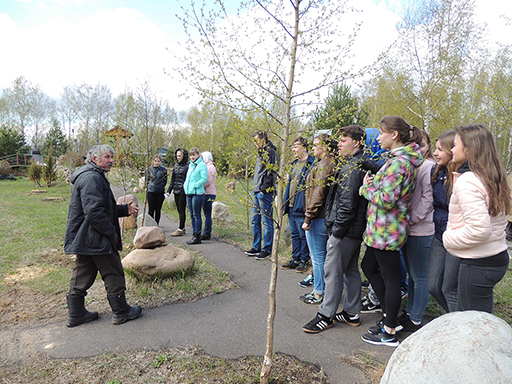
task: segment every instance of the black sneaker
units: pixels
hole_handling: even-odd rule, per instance
[[[417,325],[413,323],[409,316],[407,316],[407,318],[401,320],[400,324],[402,328],[401,331],[410,332],[414,332],[420,329],[422,326],[421,324]]]
[[[321,298],[317,298],[315,294],[312,292],[310,293],[299,297],[299,299],[306,304],[319,305],[321,304],[323,300],[323,295]]]
[[[309,267],[309,262],[302,262],[302,260],[296,268],[296,272],[299,273],[304,273]]]
[[[281,269],[286,270],[291,269],[295,269],[301,264],[292,259],[287,263],[283,265],[281,265]]]
[[[368,343],[375,345],[383,345],[391,347],[396,347],[400,344],[396,336],[397,335],[391,335],[384,331],[377,333],[371,333],[365,334],[361,336],[362,340]]]
[[[261,251],[258,256],[256,256],[255,260],[264,260],[270,257],[270,253],[266,251]]]
[[[344,310],[335,315],[334,319],[335,321],[345,323],[352,326],[356,327],[360,325],[360,321],[359,314],[351,315]]]
[[[384,331],[384,316],[382,319],[378,321],[376,326],[369,327],[368,330],[371,334],[372,333],[376,334]],[[395,329],[397,333],[403,329],[403,326],[400,324],[398,325],[397,325]]]
[[[312,274],[309,274],[305,279],[299,282],[299,285],[304,288],[310,287],[314,285],[314,279]]]
[[[380,304],[373,304],[369,299],[367,296],[361,300],[361,313],[377,313],[382,312],[382,308]]]
[[[253,248],[249,249],[251,250],[245,251],[245,254],[252,257],[253,256],[258,256],[260,253],[260,251],[256,250]]]
[[[302,330],[308,333],[318,333],[333,326],[333,320],[319,313],[317,313],[316,317],[304,326],[303,325]]]

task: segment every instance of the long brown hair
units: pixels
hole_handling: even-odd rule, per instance
[[[439,135],[436,141],[440,144],[440,146],[444,152],[448,153],[452,158],[451,149],[453,148],[454,144],[455,131],[449,130]],[[447,176],[444,182],[444,188],[446,192],[447,198],[449,198],[451,194],[453,185],[453,172],[457,169],[458,165],[451,160],[446,166],[447,172]],[[442,168],[443,167],[437,164],[432,177],[432,184],[437,178],[439,173]]]
[[[499,158],[495,143],[491,133],[485,126],[478,124],[463,127],[459,127],[455,128],[455,134],[459,136],[463,145],[463,149],[471,171],[474,172],[483,183],[489,196],[489,212],[491,216],[496,216],[502,212],[511,213],[511,202],[510,191],[503,166]]]
[[[398,134],[400,142],[405,145],[415,142],[419,145],[421,144],[421,140],[422,138],[420,129],[408,123],[402,118],[398,116],[386,116],[379,121],[380,128],[386,132],[391,132],[396,131]]]

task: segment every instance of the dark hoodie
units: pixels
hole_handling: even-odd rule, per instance
[[[175,152],[176,163],[173,169],[171,180],[170,184],[168,188],[168,193],[181,194],[185,194],[184,185],[189,166],[189,155],[187,149],[178,148]],[[177,161],[176,155],[178,151],[182,151],[183,155],[181,162]]]
[[[116,250],[122,250],[120,229],[118,217],[129,216],[127,205],[117,205],[112,192],[104,170],[92,162],[76,170],[71,177],[71,182],[74,186],[69,207],[64,246],[66,254],[95,255],[112,253],[112,244],[116,245]]]
[[[263,148],[258,150],[258,155],[255,166],[253,185],[253,193],[275,193],[275,186],[277,179],[277,164],[279,160],[277,153],[276,148],[271,141],[269,141]]]

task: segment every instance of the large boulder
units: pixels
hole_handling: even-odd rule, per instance
[[[433,383],[454,384],[489,384],[512,383],[512,328],[504,321],[488,313],[475,311],[465,311],[446,314],[432,321],[410,336],[395,350],[389,361],[380,384],[429,384]]]
[[[161,245],[165,243],[166,239],[165,232],[160,227],[156,226],[148,227],[150,226],[145,226],[138,229],[133,241],[134,245],[136,249],[147,249],[154,248]]]
[[[142,222],[143,216],[144,218],[144,226],[155,227],[153,226],[158,226],[158,225],[154,219],[147,213],[146,213],[144,217],[142,213],[137,217],[137,225],[139,228],[143,227]],[[140,209],[139,212],[141,212]]]
[[[156,248],[154,249],[137,249],[129,253],[122,261],[123,266],[125,269],[133,271],[134,274],[140,278],[145,277],[166,277],[177,271],[190,271],[194,265],[194,257],[187,251],[172,244]]]
[[[215,201],[212,206],[212,218],[227,222],[231,224],[234,220],[231,214],[230,213],[230,207],[227,205],[217,201]]]
[[[127,217],[123,217],[119,218],[119,223],[121,227],[124,225],[124,229],[128,229],[137,228],[137,213],[134,213],[134,214]],[[127,194],[127,195],[119,197],[117,201],[117,204],[129,204],[131,201],[133,206],[138,207],[139,205],[138,200],[135,196],[131,194]]]

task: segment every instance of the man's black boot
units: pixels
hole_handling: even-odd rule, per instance
[[[124,290],[122,293],[113,295],[106,295],[113,312],[112,323],[116,325],[122,324],[128,321],[135,319],[141,315],[142,309],[139,305],[131,306],[127,304]]]
[[[201,234],[193,233],[193,236],[191,240],[187,241],[187,244],[192,245],[197,244],[201,244]]]
[[[95,320],[99,317],[96,311],[91,312],[86,310],[84,304],[84,296],[73,294],[68,293],[66,296],[68,308],[68,316],[65,324],[69,327],[74,327],[84,323],[90,322]]]

